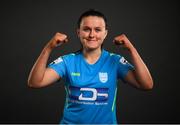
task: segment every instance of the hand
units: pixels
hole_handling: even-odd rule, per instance
[[[121,45],[120,46],[129,50],[132,48],[134,48],[130,41],[129,40],[126,36],[127,35],[124,34],[120,35],[114,38],[113,42],[117,45]]]
[[[59,46],[64,43],[68,42],[67,36],[64,34],[57,32],[54,36],[49,42],[47,45],[47,47],[51,48],[52,49],[58,46]]]

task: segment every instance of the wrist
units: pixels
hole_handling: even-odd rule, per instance
[[[52,53],[50,52],[54,49],[50,46],[48,45],[44,47],[43,51],[48,53]]]

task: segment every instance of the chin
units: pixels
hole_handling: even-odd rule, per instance
[[[95,44],[93,44],[85,46],[88,48],[95,49],[99,48],[99,45]]]
[[[85,47],[89,50],[95,50],[99,48],[100,47],[94,47],[90,46],[92,47]]]

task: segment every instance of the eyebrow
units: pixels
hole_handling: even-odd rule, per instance
[[[91,30],[91,27],[87,26],[81,26],[84,28],[90,28]],[[106,26],[101,26],[103,27],[94,27],[97,28],[104,28]]]

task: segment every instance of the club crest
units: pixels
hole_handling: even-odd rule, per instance
[[[99,72],[99,79],[102,83],[106,83],[108,80],[108,76],[107,72]]]

